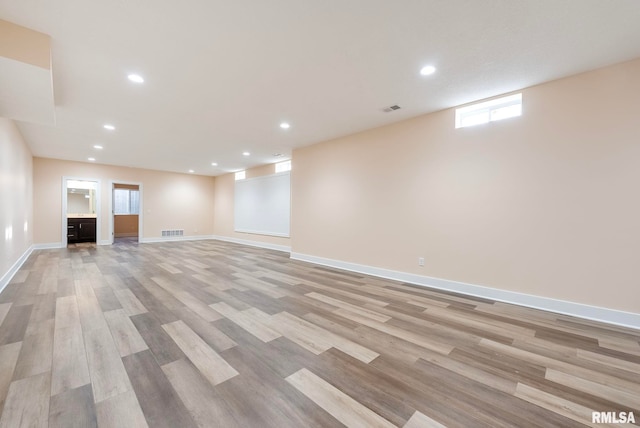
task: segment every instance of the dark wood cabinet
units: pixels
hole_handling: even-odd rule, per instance
[[[96,218],[68,218],[67,231],[67,239],[68,243],[91,242],[96,242]]]

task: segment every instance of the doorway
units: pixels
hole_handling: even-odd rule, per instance
[[[91,243],[96,244],[99,242],[100,234],[99,226],[100,222],[100,184],[99,180],[81,178],[63,177],[62,190],[62,238],[61,242],[63,247],[84,243]]]
[[[112,182],[110,203],[111,207],[111,220],[110,224],[112,244],[136,244],[141,240],[142,224],[142,187],[141,183]]]

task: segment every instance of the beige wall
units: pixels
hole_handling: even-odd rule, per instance
[[[213,202],[214,178],[210,177],[104,165],[39,158],[34,158],[34,239],[36,243],[45,244],[61,242],[62,206],[62,176],[101,180],[100,240],[108,240],[109,220],[108,203],[111,192],[109,188],[109,181],[140,183],[142,192],[143,228],[142,237],[146,239],[160,238],[162,229],[184,229],[185,236],[207,236],[213,234]]]
[[[523,117],[471,128],[454,129],[454,109],[448,110],[293,151],[292,179],[292,247],[294,252],[597,306],[638,313],[640,266],[640,118],[640,59],[523,90]],[[418,256],[426,259],[426,267],[418,267]]]
[[[51,56],[50,48],[51,42],[50,36],[4,20],[0,20],[0,56],[8,58],[50,70]]]
[[[33,167],[31,154],[14,122],[5,118],[0,118],[0,252],[0,280],[4,277],[15,263],[28,251],[33,242],[33,186],[32,175]]]
[[[213,218],[214,218],[214,234],[221,237],[259,242],[262,243],[290,247],[290,238],[234,232],[234,195],[235,177],[234,173],[231,173],[216,177],[215,182],[215,198]],[[246,170],[246,178],[275,174],[275,168],[274,164],[270,164]]]

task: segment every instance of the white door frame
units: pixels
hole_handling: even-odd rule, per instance
[[[115,218],[113,203],[115,184],[133,185],[138,186],[139,194],[139,199],[138,242],[141,243],[143,239],[143,184],[139,182],[133,182],[125,180],[109,180],[110,195],[108,201],[108,206],[110,219],[109,224],[109,243],[114,244],[114,216]]]
[[[101,180],[94,178],[63,176],[62,179],[62,216],[61,224],[62,234],[61,245],[64,249],[68,244],[67,236],[68,232],[67,209],[68,204],[67,197],[67,180],[96,182],[96,245],[100,244],[101,216]]]

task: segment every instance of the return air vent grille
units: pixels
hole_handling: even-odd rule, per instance
[[[161,232],[161,236],[164,237],[169,237],[184,236],[184,230],[182,229],[173,229],[171,230],[162,230]]]
[[[399,110],[401,107],[397,105],[393,105],[388,107],[387,107],[382,110],[385,112],[391,112],[397,110]]]

